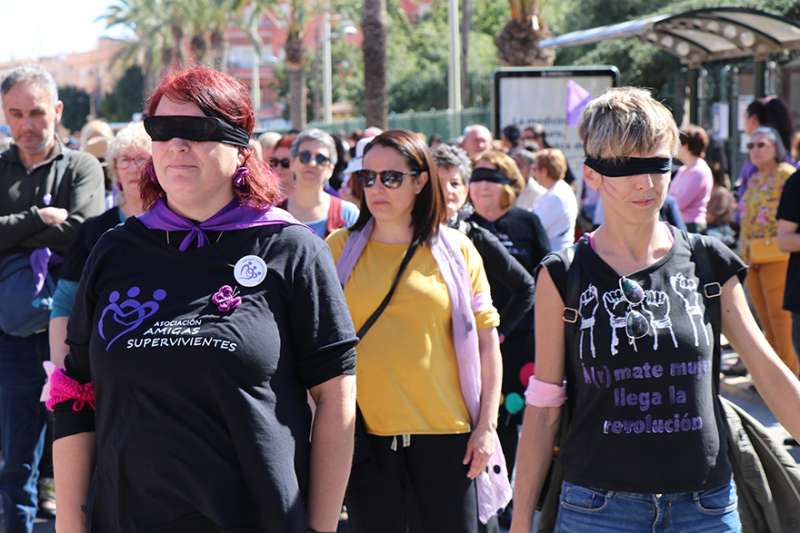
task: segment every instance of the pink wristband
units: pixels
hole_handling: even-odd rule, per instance
[[[61,369],[56,369],[50,376],[50,385],[49,396],[46,401],[46,406],[48,410],[53,411],[56,405],[69,400],[73,400],[72,410],[76,412],[80,411],[88,405],[93,411],[95,408],[95,396],[92,382],[81,384],[77,381],[71,378]]]
[[[539,407],[560,407],[566,402],[566,384],[556,385],[538,380],[535,376],[531,376],[525,394],[527,404]]]

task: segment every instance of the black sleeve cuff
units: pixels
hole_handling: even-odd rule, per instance
[[[343,375],[354,375],[356,367],[356,358],[355,341],[353,340],[326,347],[318,353],[316,357],[312,357],[303,361],[303,368],[301,368],[301,378],[305,387],[309,389],[333,378]]]
[[[95,412],[90,406],[86,405],[79,411],[73,411],[72,407],[74,400],[68,400],[56,405],[54,411],[54,423],[53,428],[54,436],[54,440],[75,434],[95,431]]]

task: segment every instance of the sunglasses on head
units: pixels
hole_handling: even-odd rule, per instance
[[[359,184],[366,188],[373,187],[379,178],[384,187],[391,189],[395,189],[400,187],[406,175],[415,176],[419,175],[419,172],[407,172],[396,170],[386,170],[379,172],[367,169],[362,169],[353,172],[351,176],[357,180]]]
[[[152,141],[159,142],[166,142],[176,138],[200,142],[215,141],[242,147],[249,147],[249,134],[243,129],[228,123],[217,117],[199,116],[163,115],[144,117],[144,126]]]
[[[280,166],[287,170],[290,166],[290,158],[284,158],[280,159],[276,158],[270,158],[269,163],[272,168],[277,168]]]
[[[320,153],[313,154],[309,151],[306,150],[299,152],[298,157],[301,163],[305,165],[309,165],[312,160],[315,161],[316,165],[321,166],[326,164],[331,161],[330,158]]]
[[[760,141],[755,143],[751,142],[746,145],[748,151],[757,148],[761,149],[765,147],[768,143],[764,141]]]
[[[631,306],[626,314],[625,327],[625,331],[631,343],[635,340],[643,337],[647,335],[649,331],[649,321],[641,312],[633,308],[642,305],[645,299],[645,292],[641,286],[635,281],[624,276],[619,279],[619,286],[624,300]]]

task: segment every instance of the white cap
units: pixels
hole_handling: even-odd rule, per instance
[[[355,171],[363,169],[363,156],[365,147],[376,137],[372,136],[370,137],[364,137],[357,142],[355,152],[355,157],[350,160],[344,171],[347,180],[349,178],[351,173]]]

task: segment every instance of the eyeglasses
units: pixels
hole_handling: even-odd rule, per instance
[[[746,145],[748,151],[752,150],[755,148],[763,149],[768,143],[764,141],[760,141],[756,143],[751,142]]]
[[[117,168],[121,169],[125,169],[133,165],[138,167],[142,167],[148,162],[150,158],[142,157],[131,158],[125,157],[121,157],[116,160],[116,164]]]
[[[631,307],[626,314],[625,323],[625,332],[629,339],[631,344],[637,339],[641,338],[647,335],[649,331],[649,321],[642,313],[633,308],[641,305],[645,299],[645,292],[641,286],[635,281],[624,276],[619,279],[619,285],[623,298]]]
[[[330,158],[320,153],[313,154],[309,151],[306,150],[299,152],[298,157],[302,164],[307,165],[312,161],[312,157],[317,166],[322,166],[330,162],[331,160]]]
[[[272,168],[278,168],[279,165],[285,169],[289,169],[291,163],[289,158],[284,158],[280,159],[276,158],[270,158],[269,163]]]
[[[351,176],[355,178],[363,187],[368,188],[373,187],[379,178],[384,187],[391,189],[396,189],[400,187],[406,175],[415,176],[419,174],[418,172],[407,172],[395,170],[386,170],[379,172],[367,169],[362,169],[353,172]]]

